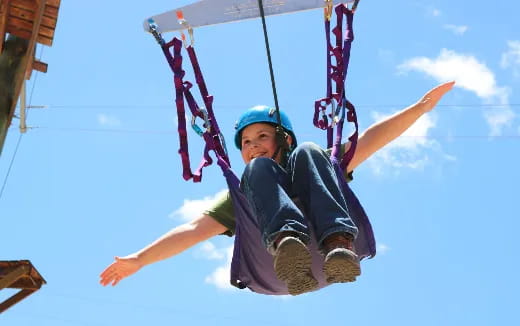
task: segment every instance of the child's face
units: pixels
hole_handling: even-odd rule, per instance
[[[276,140],[276,128],[270,124],[264,123],[255,123],[248,126],[242,131],[241,146],[242,146],[241,153],[243,160],[247,165],[253,158],[262,157],[272,158],[277,149]],[[279,153],[275,159],[279,163],[280,154]],[[289,143],[292,143],[292,139],[289,135]]]

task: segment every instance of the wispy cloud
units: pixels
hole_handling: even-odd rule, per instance
[[[505,69],[512,68],[515,77],[520,77],[520,41],[507,41],[508,47],[507,51],[502,54],[501,67]]]
[[[97,119],[98,123],[102,126],[111,127],[117,127],[121,126],[121,121],[115,116],[101,113],[103,114],[97,114]]]
[[[217,248],[213,243],[209,241],[205,241],[200,245],[196,254],[198,257],[211,260],[221,260],[226,258],[227,253],[227,249],[225,248]]]
[[[432,160],[428,154],[433,149],[437,152],[442,152],[440,144],[436,141],[429,138],[428,135],[431,129],[435,128],[436,120],[432,114],[426,114],[420,118],[405,132],[398,138],[374,154],[367,162],[372,169],[374,173],[379,174],[388,173],[387,169],[391,169],[394,173],[399,173],[403,169],[421,170]],[[376,123],[386,118],[390,115],[377,112],[373,112],[372,116]]]
[[[377,248],[377,253],[383,255],[387,253],[391,248],[387,245],[383,243],[378,243]]]
[[[233,252],[233,245],[224,249],[225,253],[225,263],[218,267],[209,275],[205,278],[205,282],[211,284],[215,285],[217,288],[225,290],[238,290],[230,284],[230,275],[231,263]]]
[[[174,218],[179,218],[184,221],[190,221],[200,216],[204,210],[208,208],[215,203],[215,201],[223,196],[228,192],[224,189],[212,196],[208,196],[201,199],[185,199],[182,206],[170,214],[169,217]]]
[[[442,13],[439,9],[435,8],[432,8],[430,12],[432,16],[437,17],[441,16],[442,14]]]
[[[439,56],[433,59],[425,57],[416,57],[406,61],[397,68],[402,72],[415,71],[422,72],[435,79],[439,82],[445,82],[451,80],[456,80],[456,86],[474,93],[483,100],[486,104],[499,104],[507,106],[502,110],[490,110],[485,112],[484,116],[490,128],[490,136],[500,135],[505,127],[510,126],[515,116],[514,112],[508,107],[510,92],[510,88],[498,86],[493,72],[483,63],[479,61],[472,55],[460,54],[450,50],[442,49]]]
[[[230,283],[230,269],[233,252],[233,245],[225,247],[219,248],[209,241],[205,241],[199,245],[198,249],[194,253],[197,258],[222,261],[222,264],[215,269],[212,273],[205,278],[205,282],[214,285],[220,289],[231,290],[235,289]],[[182,206],[170,214],[170,218],[178,218],[184,221],[190,221],[200,216],[203,211],[212,205],[220,198],[226,194],[228,190],[224,189],[212,196],[207,196],[201,199],[185,199]]]
[[[463,25],[445,24],[443,27],[448,30],[449,30],[455,34],[456,35],[462,36],[468,30],[468,26]]]

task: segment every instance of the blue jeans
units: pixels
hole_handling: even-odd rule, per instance
[[[356,237],[358,230],[351,218],[333,166],[327,153],[316,144],[308,142],[300,145],[291,153],[285,169],[271,159],[262,157],[254,159],[246,166],[242,178],[241,187],[258,219],[259,227],[262,234],[262,239],[266,248],[272,250],[272,245],[280,232],[288,231],[297,233],[302,241],[308,243],[310,239],[309,227],[313,227],[317,242],[320,247],[325,238],[334,233],[348,233]],[[291,199],[297,197],[301,203],[305,214],[301,211]]]

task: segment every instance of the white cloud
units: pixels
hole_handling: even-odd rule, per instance
[[[204,241],[200,246],[198,251],[198,255],[203,258],[211,260],[221,260],[225,258],[226,258],[226,253],[227,249],[223,248],[217,248],[213,243],[209,241]]]
[[[99,124],[103,126],[113,127],[117,127],[121,126],[121,121],[116,117],[111,115],[103,114],[98,114],[97,119]]]
[[[227,290],[238,290],[230,284],[230,275],[231,263],[233,252],[233,245],[224,249],[226,256],[226,262],[222,265],[218,267],[209,275],[205,278],[205,282],[211,284],[215,285],[217,288]]]
[[[403,168],[415,170],[421,170],[432,160],[428,154],[434,148],[437,152],[441,152],[440,145],[437,141],[428,138],[428,134],[431,129],[435,127],[436,122],[432,114],[426,114],[420,118],[407,130],[399,137],[375,153],[368,161],[369,165],[376,174],[382,174],[386,168],[391,168],[396,174]],[[373,111],[372,116],[376,122],[383,120],[389,116]]]
[[[455,34],[460,36],[464,34],[468,29],[468,26],[463,25],[445,24],[443,27],[448,30],[449,30]]]
[[[501,65],[502,68],[513,68],[513,73],[515,77],[520,77],[520,41],[508,41],[508,50],[502,54]]]
[[[442,13],[439,9],[435,9],[435,8],[431,10],[431,14],[435,17],[441,16],[442,14]]]
[[[208,208],[215,203],[215,201],[226,193],[228,191],[224,189],[212,196],[208,196],[201,199],[197,199],[193,200],[189,199],[185,199],[183,204],[181,207],[170,214],[169,217],[174,218],[178,217],[184,221],[190,221],[200,216],[204,210]]]
[[[443,48],[438,58],[432,59],[425,57],[416,57],[406,61],[397,68],[402,72],[413,71],[423,72],[439,82],[445,82],[451,80],[456,80],[456,87],[462,88],[474,93],[483,100],[487,104],[497,104],[505,105],[504,110],[495,110],[485,112],[484,117],[490,127],[490,135],[494,136],[500,134],[505,127],[510,126],[513,120],[516,116],[509,106],[510,89],[506,87],[502,87],[498,86],[493,72],[483,63],[478,61],[474,56],[470,55],[461,54]]]
[[[390,247],[383,243],[378,243],[377,248],[377,253],[383,255],[387,253],[390,249]]]

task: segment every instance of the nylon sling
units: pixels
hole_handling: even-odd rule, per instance
[[[206,130],[203,134],[206,142],[203,160],[196,174],[191,173],[187,148],[185,112],[183,100],[186,96],[192,115],[204,118],[203,110],[199,109],[190,93],[191,83],[183,81],[185,73],[182,69],[182,58],[180,52],[183,43],[175,37],[170,43],[165,43],[160,34],[151,26],[151,30],[161,46],[168,62],[174,73],[177,112],[179,116],[180,151],[183,164],[183,177],[187,180],[191,177],[196,181],[200,181],[202,168],[213,163],[208,151],[213,150],[228,185],[234,208],[236,223],[234,246],[230,275],[231,284],[241,289],[246,288],[258,293],[276,295],[288,294],[286,285],[276,277],[273,266],[273,258],[263,245],[258,223],[245,196],[240,189],[240,180],[231,169],[218,127],[211,106],[213,97],[208,95],[193,47],[187,47],[197,77],[197,81],[207,108]],[[352,157],[357,141],[357,119],[354,106],[345,98],[344,86],[350,53],[350,44],[353,39],[352,20],[354,12],[342,4],[335,7],[338,25],[333,31],[336,37],[336,46],[332,52],[338,62],[336,68],[327,59],[328,73],[327,90],[331,89],[332,80],[336,83],[336,93],[327,91],[327,98],[316,101],[314,121],[318,121],[315,115],[323,112],[321,104],[331,105],[333,99],[338,102],[338,107],[344,109],[340,119],[336,122],[337,128],[336,139],[331,158],[352,218],[359,231],[354,243],[358,255],[361,259],[374,256],[376,252],[374,235],[368,218],[359,201],[348,185],[343,174],[344,169]],[[318,289],[328,285],[322,271],[324,259],[320,253],[310,226],[312,240],[308,245],[312,255],[312,271],[318,282]],[[340,163],[338,142],[341,142],[341,133],[346,110],[347,121],[355,123],[356,131],[349,138],[353,145],[344,155]],[[323,129],[332,134],[337,112],[332,112],[330,125],[325,121],[316,123]],[[342,41],[342,22],[344,15],[347,19],[344,45]],[[328,57],[330,47],[330,35],[327,39]],[[174,57],[169,50],[170,46],[174,48]],[[330,22],[325,26],[330,28]]]

